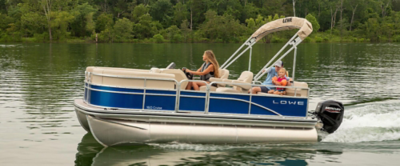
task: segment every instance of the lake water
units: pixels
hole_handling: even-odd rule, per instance
[[[196,69],[202,64],[202,55],[205,50],[213,49],[221,65],[241,44],[0,44],[0,166],[35,165],[33,166],[75,165],[83,166],[90,165],[101,166],[118,165],[325,165],[397,165],[400,154],[400,70],[400,44],[308,44],[299,45],[298,51],[295,80],[308,82],[311,91],[310,110],[314,109],[318,102],[331,99],[342,101],[345,105],[345,117],[341,126],[336,132],[330,135],[320,135],[321,142],[309,144],[252,144],[230,145],[188,144],[178,143],[154,144],[139,146],[122,146],[106,148],[96,142],[92,135],[86,133],[77,120],[72,100],[83,96],[83,87],[84,71],[87,66],[101,66],[135,68],[165,67],[171,62],[175,62],[178,68],[185,67]],[[257,44],[253,50],[252,72],[257,73],[283,44]],[[241,72],[248,69],[248,54],[246,54],[228,68],[231,74],[229,78],[237,78]],[[293,53],[283,60],[287,69],[292,72],[293,60]]]

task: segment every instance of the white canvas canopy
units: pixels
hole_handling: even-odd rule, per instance
[[[294,80],[295,74],[295,69],[297,50],[297,46],[308,36],[312,33],[313,29],[311,23],[304,18],[294,17],[285,17],[287,18],[278,19],[267,23],[262,26],[247,39],[239,48],[239,49],[234,52],[231,57],[228,58],[223,65],[220,66],[221,69],[225,69],[228,67],[242,55],[249,50],[250,54],[249,55],[249,66],[248,71],[252,70],[251,69],[251,64],[252,46],[258,42],[262,38],[271,33],[281,31],[295,29],[299,29],[299,31],[280,49],[262,69],[254,76],[254,82],[256,82],[265,74],[263,71],[275,62],[281,60],[292,51],[294,51],[292,80]],[[288,47],[290,48],[281,55],[281,53]],[[241,49],[244,48],[244,50]]]
[[[260,27],[255,33],[253,33],[251,37],[256,39],[256,42],[263,38],[265,36],[271,33],[279,31],[294,29],[300,29],[297,33],[298,36],[303,40],[309,35],[310,35],[313,30],[312,25],[310,22],[303,18],[295,17],[286,17],[288,18],[284,18],[269,22]]]

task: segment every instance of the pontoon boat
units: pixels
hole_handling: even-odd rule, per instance
[[[105,146],[111,146],[119,144],[141,144],[155,142],[220,143],[301,142],[317,142],[318,138],[317,130],[324,130],[331,134],[340,126],[345,108],[340,102],[332,101],[320,102],[313,113],[308,113],[309,97],[309,89],[307,83],[294,81],[290,86],[286,86],[286,95],[278,95],[261,93],[257,94],[249,94],[247,90],[257,86],[262,86],[258,80],[264,75],[262,71],[290,53],[294,50],[293,71],[291,78],[295,81],[295,70],[297,47],[312,31],[312,24],[305,19],[296,17],[288,17],[267,23],[258,29],[220,68],[221,78],[210,78],[211,84],[201,87],[199,91],[185,90],[186,84],[202,80],[189,80],[186,73],[179,69],[174,69],[174,63],[165,68],[136,69],[101,67],[87,67],[85,74],[84,87],[84,97],[74,101],[76,113],[82,127],[93,135],[98,142]],[[251,70],[251,62],[252,46],[266,35],[275,32],[290,29],[300,29],[269,62],[254,76]],[[239,78],[235,80],[229,79],[229,66],[248,50],[249,52],[249,70],[242,72]],[[281,54],[286,47],[290,49]]]

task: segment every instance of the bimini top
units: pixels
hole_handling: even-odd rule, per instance
[[[288,17],[284,18],[269,22],[260,27],[255,33],[253,33],[251,37],[256,39],[256,42],[263,38],[265,36],[271,33],[279,31],[294,29],[300,29],[297,33],[298,36],[303,40],[313,31],[312,24],[304,18],[294,17]]]

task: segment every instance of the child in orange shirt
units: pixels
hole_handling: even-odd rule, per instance
[[[276,86],[285,86],[287,85],[287,81],[285,76],[286,74],[286,70],[285,68],[281,68],[278,72],[278,77],[276,77],[276,76],[272,78],[272,83],[276,85]],[[285,89],[286,88],[277,87],[276,90],[277,91],[272,90],[268,91],[268,93],[273,94],[283,95],[286,94]]]

